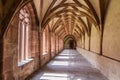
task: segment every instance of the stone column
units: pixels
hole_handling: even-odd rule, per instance
[[[0,80],[4,80],[2,78],[3,66],[3,39],[0,39]]]

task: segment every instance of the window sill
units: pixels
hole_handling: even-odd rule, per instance
[[[18,63],[19,68],[20,67],[34,60],[33,58],[29,58],[31,59],[24,60]]]
[[[43,56],[48,54],[47,53],[47,52],[43,52]]]

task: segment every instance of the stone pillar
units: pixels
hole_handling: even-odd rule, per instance
[[[3,39],[0,39],[0,80],[4,80],[2,78],[3,66]]]
[[[1,37],[1,33],[0,34],[0,80],[2,80],[2,76],[3,68],[3,61],[2,63],[3,59],[3,39]],[[2,18],[2,11],[3,13],[2,8],[2,2],[0,0],[0,24],[1,24]],[[0,33],[1,31],[1,29],[0,27]],[[1,28],[2,26],[0,25]]]
[[[51,45],[51,41],[52,33],[49,29],[49,48],[50,60],[52,57],[51,48],[52,50]]]

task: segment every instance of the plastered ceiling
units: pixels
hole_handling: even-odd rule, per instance
[[[37,14],[38,20],[39,18],[40,27],[45,28],[43,27],[49,26],[50,30],[56,33],[59,37],[63,38],[67,35],[72,35],[77,39],[81,37],[81,35],[83,35],[87,34],[89,37],[91,29],[91,25],[94,25],[97,29],[98,30],[102,30],[102,28],[100,24],[102,24],[103,16],[104,18],[105,5],[104,5],[108,0],[33,0]],[[32,2],[32,0],[20,0],[22,5],[22,3],[26,3],[30,1]],[[6,18],[4,21],[6,22]]]
[[[100,29],[99,23],[100,25],[99,16],[100,18],[99,14],[99,11],[100,9],[96,11],[96,9],[92,3],[91,5],[91,0],[41,0],[41,14],[42,12],[40,19],[41,21],[42,19],[41,26],[44,27],[48,25],[51,31],[55,32],[59,37],[63,38],[67,35],[72,35],[77,39],[81,37],[81,35],[87,34],[89,37],[91,26],[91,25],[95,25],[98,30]],[[96,5],[99,9],[98,5],[99,7],[98,3],[97,5],[95,4],[95,7]],[[100,2],[97,0],[96,3]]]

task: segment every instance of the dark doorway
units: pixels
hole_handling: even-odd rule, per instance
[[[70,40],[69,43],[69,45],[70,49],[74,49],[75,48],[74,44],[74,40]]]
[[[66,39],[64,43],[64,48],[67,49],[75,49],[76,47],[76,43],[74,39],[70,37]]]

